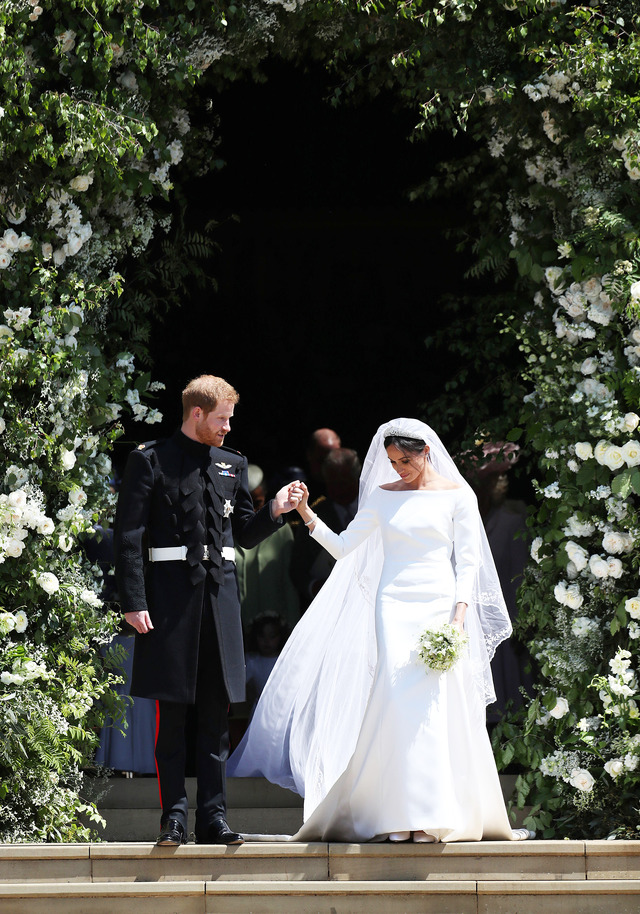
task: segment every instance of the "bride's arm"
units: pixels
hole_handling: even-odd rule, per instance
[[[481,521],[475,497],[471,492],[464,492],[456,505],[453,518],[453,533],[455,564],[456,588],[456,610],[452,621],[461,631],[464,624],[467,608],[471,600],[476,577],[479,554],[479,526]]]
[[[368,537],[377,524],[377,513],[368,504],[362,507],[343,533],[337,534],[328,527],[308,506],[308,488],[303,484],[299,484],[304,494],[297,508],[311,536],[325,548],[334,558],[339,559],[355,549],[362,542]]]

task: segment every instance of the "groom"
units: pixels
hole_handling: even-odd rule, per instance
[[[115,527],[116,574],[122,610],[136,632],[131,694],[157,700],[156,758],[162,811],[158,845],[178,845],[187,842],[187,796],[185,786],[185,723],[188,705],[196,705],[196,747],[197,801],[195,832],[196,843],[242,844],[243,836],[232,831],[226,821],[225,765],[229,748],[227,704],[245,700],[245,670],[239,600],[234,560],[234,540],[244,548],[252,548],[282,526],[282,515],[296,506],[286,486],[256,514],[248,490],[246,458],[223,445],[239,394],[222,378],[204,374],[189,383],[182,394],[183,423],[171,438],[139,445],[129,456],[119,496]]]

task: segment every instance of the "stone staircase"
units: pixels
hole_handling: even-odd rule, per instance
[[[414,914],[630,914],[640,914],[640,841],[554,841],[465,843],[438,845],[248,843],[239,847],[206,846],[156,847],[149,839],[158,828],[157,785],[153,778],[119,779],[98,803],[107,821],[104,843],[77,845],[0,845],[0,914]],[[229,818],[235,829],[258,833],[294,833],[303,818],[300,799],[260,780],[229,781]],[[512,786],[505,780],[505,793]]]
[[[637,914],[640,910],[640,842],[576,841],[462,843],[447,845],[379,845],[250,843],[232,848],[191,845],[176,848],[156,847],[149,843],[70,845],[0,845],[0,913],[5,914],[253,914],[482,914]]]

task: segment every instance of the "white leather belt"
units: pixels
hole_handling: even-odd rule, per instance
[[[176,546],[174,547],[161,547],[149,548],[149,560],[152,562],[175,561],[186,561],[187,553],[187,546]],[[235,548],[226,546],[222,548],[221,555],[223,560],[235,562]],[[204,549],[203,560],[209,560],[209,548],[205,544]]]

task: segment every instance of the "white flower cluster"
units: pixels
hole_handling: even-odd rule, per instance
[[[26,252],[32,249],[32,241],[30,236],[24,233],[19,236],[13,229],[7,229],[0,239],[0,269],[6,269],[11,263],[12,259],[17,253]]]
[[[593,456],[601,466],[606,466],[613,471],[623,468],[625,466],[632,467],[640,465],[640,441],[633,439],[627,441],[623,446],[619,447],[606,440],[603,439],[598,442],[593,450]],[[635,419],[638,418],[635,413],[630,413],[626,415]]]
[[[559,71],[552,73],[542,75],[538,81],[533,84],[528,84],[523,87],[523,91],[532,101],[537,102],[548,97],[560,103],[565,103],[569,101],[572,95],[579,94],[581,90],[579,84],[574,81],[572,83],[572,76],[563,72]]]
[[[13,662],[11,671],[5,670],[0,675],[0,680],[3,684],[11,686],[19,686],[29,681],[40,678],[45,679],[51,679],[54,674],[47,670],[46,665],[30,659],[16,658]]]
[[[640,364],[640,327],[634,326],[628,335],[627,339],[629,344],[625,347],[624,352],[629,364],[633,368],[637,368]],[[632,301],[639,301],[640,299],[634,296],[634,289],[638,288],[640,291],[640,283],[635,283],[631,288],[631,297]]]
[[[634,181],[640,180],[640,138],[637,132],[628,131],[622,136],[617,138],[613,143],[614,148],[621,153],[624,165],[628,175]]]
[[[575,583],[569,584],[561,580],[554,588],[554,596],[558,603],[571,609],[575,610],[580,608],[584,602],[584,598],[580,590],[579,585]]]
[[[0,637],[5,637],[9,632],[14,631],[19,634],[23,634],[28,625],[28,618],[24,610],[19,610],[15,612],[8,612],[4,611],[0,612]]]
[[[169,178],[169,170],[170,166],[178,164],[182,159],[184,154],[182,144],[179,139],[175,139],[166,147],[165,156],[169,156],[169,161],[164,161],[156,168],[149,173],[149,178],[152,182],[160,185],[163,190],[167,191],[171,190],[173,186]],[[163,158],[157,149],[154,153],[156,159]]]
[[[557,337],[573,345],[584,339],[594,339],[596,335],[596,326],[607,326],[613,318],[612,301],[605,287],[609,276],[593,277],[580,283],[574,281],[567,289],[564,279],[564,269],[558,265],[545,269],[545,277],[551,294],[558,306],[553,317]],[[604,386],[583,382],[583,391],[590,397],[604,399],[608,398],[608,392]],[[588,359],[583,362],[581,368],[584,375],[592,374],[598,366]],[[535,300],[542,307],[544,300],[541,296]]]
[[[539,768],[543,775],[561,780],[569,784],[581,792],[589,793],[595,784],[595,779],[587,769],[580,767],[580,753],[560,750],[556,750],[553,754],[542,759]]]
[[[634,697],[638,691],[638,680],[635,672],[631,667],[631,652],[620,648],[609,662],[611,672],[606,678],[600,677],[593,681],[600,684],[599,696],[603,706],[604,714],[616,720],[623,716],[636,720],[640,720],[640,710]]]
[[[162,414],[159,410],[152,409],[140,402],[140,393],[136,388],[127,390],[126,396],[126,400],[131,407],[135,418],[140,421],[141,420],[148,424],[159,423],[162,419]]]
[[[7,558],[18,558],[22,555],[30,529],[41,535],[49,536],[54,532],[55,526],[51,518],[47,517],[43,510],[44,500],[41,492],[35,486],[30,485],[24,488],[18,488],[8,494],[0,494],[0,563],[4,563]],[[8,473],[17,468],[10,467]]]
[[[62,243],[55,250],[49,242],[42,244],[42,254],[45,259],[53,258],[54,265],[61,266],[67,258],[76,255],[93,234],[91,223],[82,221],[82,213],[78,205],[74,203],[69,193],[64,190],[60,190],[51,194],[46,202],[46,206],[50,213],[47,228],[53,229]],[[80,190],[88,188],[89,176],[82,176],[85,180],[74,189]]]

